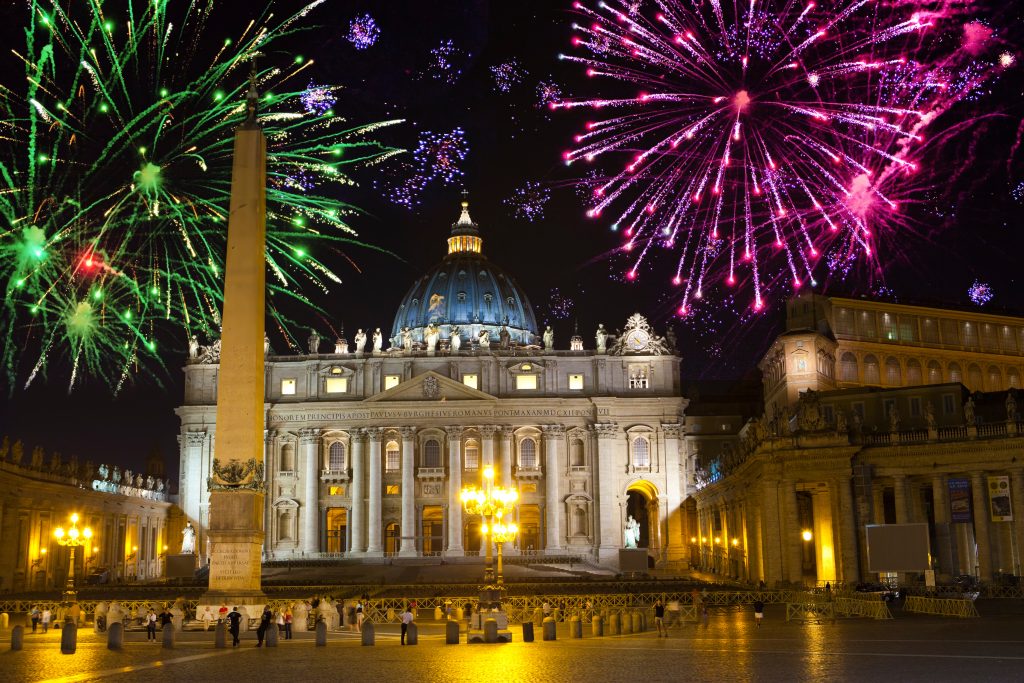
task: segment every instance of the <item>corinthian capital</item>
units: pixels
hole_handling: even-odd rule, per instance
[[[399,429],[399,430],[403,440],[410,440],[414,438],[417,430],[416,427],[406,426]]]
[[[300,443],[304,444],[315,443],[319,441],[321,430],[318,428],[304,428],[299,430]]]
[[[683,425],[676,423],[664,423],[661,425],[664,435],[668,438],[678,438],[684,435],[684,430]]]
[[[372,441],[379,440],[384,431],[383,428],[377,427],[368,427],[363,430],[364,434]]]
[[[185,434],[186,444],[189,447],[202,447],[207,438],[207,433],[204,431],[190,431]]]
[[[462,435],[464,427],[460,426],[445,426],[444,428],[447,434],[450,439],[460,439]]]
[[[478,429],[482,438],[489,439],[493,437],[500,429],[500,427],[493,425],[481,425]]]
[[[613,422],[609,422],[607,423],[595,423],[593,426],[594,431],[596,432],[599,439],[613,439],[618,437],[621,433],[617,424]]]
[[[564,425],[543,425],[542,428],[543,434],[545,439],[554,439],[562,437],[565,433],[565,429]]]

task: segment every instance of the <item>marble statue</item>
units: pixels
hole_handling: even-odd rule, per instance
[[[1007,392],[1005,403],[1007,417],[1007,421],[1010,422],[1017,420],[1017,404],[1014,390],[1012,389]]]
[[[349,353],[348,345],[347,341],[343,338],[336,339],[334,354],[345,354]]]
[[[354,338],[354,352],[357,354],[362,354],[364,350],[366,343],[367,338],[365,333],[363,329],[359,328]]]
[[[315,330],[311,330],[311,333],[308,339],[308,343],[309,353],[314,355],[318,353],[321,339],[319,335]]]
[[[192,335],[189,339],[189,357],[193,359],[197,358],[199,354],[199,345],[198,340],[196,335]]]
[[[413,339],[411,330],[407,327],[402,327],[400,335],[401,335],[402,348],[404,349],[406,353],[411,353],[413,344]]]
[[[631,515],[629,515],[625,527],[625,548],[637,548],[639,540],[639,532],[640,530],[638,521]]]
[[[383,339],[381,331],[379,327],[377,327],[374,332],[372,337],[373,349],[373,353],[377,354],[381,353],[382,349]]]
[[[140,474],[136,474],[134,481],[134,484],[136,488],[142,488],[143,484],[143,476]]]
[[[265,356],[269,355],[270,347],[270,342],[269,337],[266,333],[264,336],[264,354]]]
[[[963,407],[964,415],[966,424],[973,427],[976,423],[975,403],[972,396],[969,396]]]
[[[510,338],[511,336],[504,324],[499,332],[499,342],[500,348],[504,349],[508,349],[510,345]]]
[[[669,326],[666,332],[665,337],[666,345],[669,351],[673,353],[678,352],[677,339],[676,334],[673,327]]]
[[[449,340],[451,353],[458,353],[461,345],[460,331],[458,326],[452,326]]]
[[[895,433],[899,432],[900,424],[900,415],[897,407],[894,405],[890,408],[889,417],[890,433]]]
[[[156,481],[156,489],[154,489],[158,492],[163,492],[165,487],[164,481],[160,478],[159,477]]]
[[[122,476],[119,466],[114,466],[113,471],[111,476],[111,480],[115,484],[120,484]]]
[[[181,549],[181,554],[195,554],[195,541],[196,533],[195,529],[191,524],[191,522],[187,522],[185,527],[182,532],[183,539]]]
[[[427,352],[431,354],[435,352],[440,336],[440,330],[435,324],[429,324],[424,333],[424,339],[427,348]]]
[[[841,436],[846,436],[848,433],[848,424],[846,414],[843,410],[838,410],[836,414],[836,432]]]
[[[146,489],[153,491],[155,482],[153,475],[148,475],[146,479],[145,484]]]
[[[489,334],[487,330],[481,330],[478,334],[478,343],[481,349],[489,349],[490,343],[490,339]]]
[[[936,428],[936,422],[933,402],[927,401],[925,408],[925,418],[927,427],[930,431],[934,431]]]
[[[608,334],[602,322],[598,326],[595,336],[596,340],[596,348],[598,353],[605,353],[607,348],[607,340]]]
[[[548,325],[545,330],[542,337],[544,348],[549,351],[553,350],[554,342],[554,335],[552,327]]]

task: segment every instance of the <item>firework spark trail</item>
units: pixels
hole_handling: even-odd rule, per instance
[[[0,86],[0,106],[5,112],[0,149],[0,212],[7,227],[0,231],[0,279],[6,296],[0,314],[3,333],[2,360],[10,387],[58,372],[79,383],[95,376],[114,386],[161,363],[156,340],[200,333],[216,334],[219,328],[234,128],[244,119],[249,68],[256,56],[283,53],[282,39],[307,29],[302,22],[324,0],[314,0],[291,14],[276,16],[270,5],[214,46],[204,32],[219,3],[206,1],[130,0],[115,11],[94,1],[29,0],[25,46],[17,50],[26,78]],[[355,125],[332,113],[337,85],[304,87],[303,73],[313,62],[296,55],[291,65],[262,64],[255,77],[261,91],[260,120],[268,137],[267,243],[269,313],[282,331],[294,323],[278,304],[294,300],[302,309],[317,308],[306,290],[322,293],[341,279],[322,259],[359,243],[348,219],[359,210],[331,196],[353,183],[347,169],[380,162],[396,152],[369,138],[381,126],[396,122]]]
[[[608,96],[550,102],[552,109],[612,111],[606,118],[587,122],[563,157],[567,164],[624,156],[621,169],[595,188],[587,215],[598,220],[608,210],[616,213],[612,229],[624,228],[622,252],[630,254],[626,277],[632,280],[658,247],[680,251],[672,283],[683,288],[679,311],[686,313],[711,283],[751,283],[751,306],[759,311],[770,286],[785,279],[793,289],[816,282],[841,253],[857,252],[865,262],[878,266],[880,247],[894,243],[913,223],[901,208],[923,186],[921,158],[959,128],[936,123],[958,103],[977,94],[1015,60],[1010,52],[997,55],[992,30],[963,23],[963,6],[952,2],[842,0],[828,5],[780,0],[738,3],[655,0],[643,3],[608,0],[572,4],[582,20],[573,24],[575,52],[559,57],[580,66],[588,77],[607,83]],[[978,63],[979,56],[991,52],[992,62]],[[949,37],[963,31],[963,46]],[[928,181],[940,182],[934,170]]]

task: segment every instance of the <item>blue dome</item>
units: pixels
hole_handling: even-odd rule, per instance
[[[401,301],[392,327],[392,339],[397,338],[403,326],[410,328],[416,341],[423,341],[424,328],[431,324],[439,325],[442,339],[448,339],[452,326],[458,326],[464,344],[483,330],[488,330],[492,341],[497,342],[501,326],[506,326],[513,340],[530,344],[537,333],[537,325],[532,308],[525,294],[510,276],[492,263],[481,253],[482,239],[468,212],[468,202],[463,201],[461,217],[452,227],[448,255],[413,284]]]

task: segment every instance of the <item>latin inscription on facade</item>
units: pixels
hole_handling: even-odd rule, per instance
[[[403,419],[444,418],[502,418],[525,417],[591,417],[610,414],[608,408],[584,409],[509,409],[496,408],[492,409],[410,410],[384,410],[341,412],[310,412],[285,414],[279,413],[270,413],[269,419],[271,423],[376,420],[384,420],[390,422]]]

